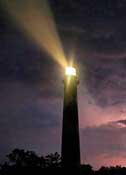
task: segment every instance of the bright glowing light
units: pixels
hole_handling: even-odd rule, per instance
[[[73,67],[66,67],[65,74],[69,76],[76,76],[76,69]]]

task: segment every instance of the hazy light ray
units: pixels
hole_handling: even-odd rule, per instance
[[[2,3],[4,7],[9,13],[13,19],[15,19],[18,24],[22,27],[24,31],[26,31],[28,35],[34,39],[39,45],[41,47],[45,49],[47,53],[59,63],[63,68],[67,66],[67,62],[61,43],[57,32],[56,27],[52,13],[48,3],[47,0],[41,0],[43,1],[35,0],[20,0],[22,1],[14,0],[2,0]]]

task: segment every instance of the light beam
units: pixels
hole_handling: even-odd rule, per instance
[[[41,0],[43,1],[37,0],[20,0],[22,1],[16,0],[1,0],[3,6],[6,11],[10,14],[11,18],[15,20],[18,25],[26,32],[29,37],[36,41],[40,47],[41,48],[43,49],[44,48],[48,54],[64,68],[67,66],[67,62],[66,59],[62,46],[61,42],[59,38],[58,34],[54,20],[53,15],[50,8],[49,4],[47,0]]]

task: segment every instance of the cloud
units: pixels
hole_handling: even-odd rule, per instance
[[[125,137],[126,127],[120,125],[118,120],[115,122],[109,122],[103,125],[102,125],[95,127],[87,127],[80,130],[81,138],[81,142],[82,160],[83,162],[88,161],[85,163],[90,163],[96,168],[100,167],[101,166],[107,166],[121,164],[125,166],[124,163],[124,158],[126,161],[126,156],[125,152],[126,150],[125,143],[126,135]],[[85,159],[86,157],[86,161]]]
[[[56,151],[60,153],[61,137],[60,139],[61,131],[58,127],[38,127],[28,128],[29,127],[21,129],[22,128],[17,128],[15,131],[15,128],[8,128],[0,129],[0,138],[2,139],[2,143],[0,147],[1,155],[0,161],[5,161],[5,155],[11,152],[14,148],[18,148],[28,150],[32,150],[41,155],[47,155],[47,154],[56,152]]]
[[[80,34],[81,35],[86,33],[86,31],[82,28],[78,26],[74,26],[73,24],[73,26],[69,25],[65,25],[65,27],[61,25],[59,25],[58,28],[63,32],[71,33],[71,32],[75,34]]]
[[[58,125],[59,122],[58,115],[60,115],[61,110],[60,112],[61,99],[59,95],[52,95],[51,97],[50,92],[48,95],[48,90],[43,92],[42,90],[42,93],[40,88],[39,90],[39,86],[30,86],[19,81],[17,82],[7,82],[3,85],[2,83],[3,88],[3,92],[1,87],[0,99],[1,107],[0,114],[1,118],[0,122],[2,127],[13,127],[17,128],[17,127],[21,128],[26,127],[31,127],[35,126],[42,127],[57,125]],[[46,96],[41,94],[43,94],[46,93]]]
[[[89,91],[95,99],[96,103],[102,107],[113,106],[115,103],[115,105],[119,104],[125,104],[126,88],[125,68],[125,63],[124,59],[112,60],[114,59],[105,59],[103,60],[98,58],[92,59],[94,58],[90,59],[86,62],[87,71],[86,69],[86,79],[87,87]]]

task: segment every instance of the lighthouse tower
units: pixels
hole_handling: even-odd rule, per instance
[[[77,95],[78,78],[77,72],[75,68],[73,67],[67,67],[65,71],[64,86],[64,98],[63,115],[63,119],[62,138],[62,142],[61,161],[62,167],[63,169],[76,170],[80,167],[80,152],[79,133],[79,129],[78,114]]]

